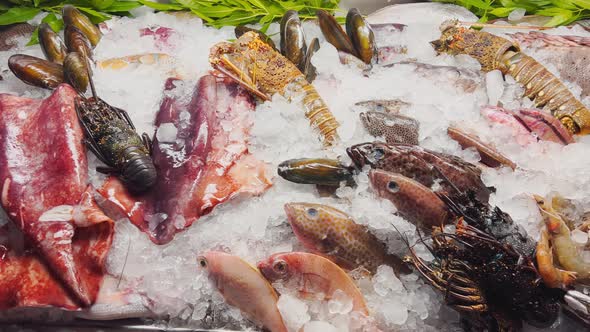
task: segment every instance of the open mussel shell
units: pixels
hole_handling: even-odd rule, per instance
[[[348,185],[354,185],[353,172],[352,168],[343,164],[340,161],[332,159],[308,158],[306,159],[294,159],[283,162],[278,166],[278,174],[285,179],[291,182],[303,184],[314,184],[324,186],[339,186],[343,181]]]
[[[38,39],[42,50],[47,60],[60,64],[62,65],[67,53],[67,49],[60,37],[55,33],[47,23],[43,23],[39,25],[38,32]]]
[[[376,62],[378,58],[378,53],[373,30],[365,20],[357,9],[353,8],[348,13],[346,20],[346,28],[347,34],[351,40],[357,56],[364,62],[367,64],[371,64]]]
[[[315,66],[310,62],[313,56],[320,48],[320,46],[318,38],[314,38],[310,43],[307,52],[305,56],[305,64],[303,70],[303,72],[308,82],[313,82],[317,75],[317,70]]]
[[[8,66],[13,73],[22,81],[28,84],[39,87],[49,89],[54,89],[60,84],[64,82],[63,66],[59,64],[44,59],[22,54],[17,54],[10,57],[8,61]]]
[[[318,10],[317,15],[318,19],[321,30],[324,36],[329,43],[336,47],[337,50],[357,56],[356,51],[349,36],[345,32],[341,26],[332,15],[327,12],[323,10]]]
[[[66,57],[64,61],[64,75],[67,82],[75,88],[78,92],[82,93],[86,92],[87,89],[90,82],[90,77],[91,73],[88,62],[87,58],[83,55],[77,52],[70,52]]]
[[[69,52],[76,52],[81,54],[85,56],[90,59],[92,59],[92,47],[86,35],[79,29],[74,26],[68,25],[65,29],[64,33],[65,43]]]
[[[237,26],[234,31],[237,38],[241,37],[241,36],[247,32],[253,32],[257,34],[260,38],[263,41],[269,45],[276,50],[277,49],[275,44],[271,38],[260,30],[255,29],[244,26]]]
[[[280,43],[281,53],[298,67],[303,73],[305,64],[307,49],[304,32],[301,23],[300,19],[296,11],[290,10],[285,13],[282,19],[280,26],[281,39]]]
[[[93,47],[97,45],[101,38],[101,33],[97,26],[96,26],[90,21],[88,17],[83,14],[77,9],[71,5],[65,5],[62,10],[63,19],[66,25],[70,25],[75,27],[79,29],[88,39]]]

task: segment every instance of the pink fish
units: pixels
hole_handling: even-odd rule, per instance
[[[10,231],[9,241],[0,244],[3,252],[0,258],[0,309],[22,306],[54,306],[70,309],[74,309],[91,305],[96,299],[103,276],[105,259],[111,245],[114,228],[112,220],[103,214],[94,201],[92,188],[88,187],[86,150],[82,142],[83,135],[74,107],[75,90],[64,84],[57,87],[51,96],[44,100],[38,100],[4,94],[0,94],[0,166],[1,204],[14,226]],[[20,232],[24,235],[22,243],[14,242]]]
[[[574,142],[573,137],[561,123],[561,122],[548,113],[534,109],[521,109],[514,111],[507,110],[500,107],[487,106],[481,109],[481,113],[493,122],[505,125],[512,129],[513,135],[518,143],[524,146],[541,140],[550,141],[566,145]]]
[[[200,79],[191,98],[177,98],[166,96],[156,117],[157,134],[155,135],[153,157],[155,166],[158,170],[158,182],[152,191],[138,197],[131,196],[117,179],[111,177],[100,190],[101,194],[118,207],[137,226],[149,235],[153,242],[160,244],[169,243],[176,233],[188,227],[200,217],[211,212],[215,206],[241,193],[260,194],[271,185],[265,164],[248,154],[247,144],[252,123],[251,114],[254,109],[254,103],[250,96],[235,84],[224,81],[218,81],[216,77],[208,75]],[[176,85],[184,84],[178,80],[171,79],[167,83],[167,90],[173,90]]]
[[[288,332],[277,306],[278,296],[273,288],[257,269],[238,257],[221,252],[210,251],[197,258],[199,268],[206,270],[209,278],[225,299],[227,303],[240,309],[244,314],[258,325],[262,326],[272,332]]]

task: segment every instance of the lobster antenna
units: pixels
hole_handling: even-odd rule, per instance
[[[94,84],[92,77],[92,73],[90,69],[90,64],[87,57],[83,57],[85,58],[86,66],[87,73],[89,78],[89,83],[91,88],[92,96],[96,99],[94,100],[98,100],[98,99]]]
[[[530,30],[544,30],[551,29],[551,27],[537,26],[528,26],[510,25],[492,24],[488,24],[476,22],[460,22],[462,21],[458,22],[460,25],[472,27],[477,28],[497,28],[501,29]]]
[[[119,289],[120,284],[122,280],[124,271],[125,270],[128,259],[129,254],[131,245],[131,239],[129,233],[127,236],[128,242],[127,251],[125,257],[124,263],[122,268],[120,274],[116,288],[117,289]]]

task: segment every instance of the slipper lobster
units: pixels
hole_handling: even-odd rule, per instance
[[[508,74],[525,87],[525,96],[531,98],[537,107],[545,107],[573,134],[585,135],[590,134],[590,110],[579,100],[573,94],[555,75],[533,58],[521,52],[518,45],[504,38],[485,32],[475,30],[460,26],[456,21],[444,22],[441,28],[442,34],[439,40],[430,42],[438,53],[446,53],[454,55],[465,54],[475,58],[481,65],[482,70],[486,72],[499,69],[504,75]]]

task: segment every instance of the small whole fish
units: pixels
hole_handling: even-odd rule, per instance
[[[293,252],[289,253],[278,253],[271,256],[265,260],[258,262],[257,266],[260,271],[269,282],[274,283],[282,282],[287,287],[294,287],[303,296],[307,295],[318,296],[323,295],[324,299],[329,300],[335,292],[339,290],[345,293],[353,302],[353,307],[352,311],[356,311],[368,316],[368,307],[362,294],[349,275],[337,265],[328,259],[321,256],[309,253],[299,252]]]
[[[374,112],[362,112],[360,115],[361,122],[370,134],[375,137],[384,137],[388,144],[400,143],[418,145],[419,143],[419,122],[412,118],[397,114]]]
[[[491,190],[485,186],[480,177],[481,171],[478,167],[455,156],[428,150],[416,145],[398,144],[388,144],[380,142],[356,144],[346,150],[356,166],[361,170],[366,164],[372,168],[400,174],[416,181],[427,187],[433,186],[436,182],[440,182],[442,191],[453,192],[457,188],[461,191],[474,190],[482,201],[487,201]]]
[[[378,195],[392,202],[402,216],[415,225],[428,229],[435,227],[439,227],[447,223],[449,216],[445,203],[430,189],[419,183],[411,179],[401,175],[380,170],[371,170],[369,176],[372,187]]]
[[[288,332],[281,315],[277,307],[278,295],[257,269],[238,257],[221,252],[210,251],[197,258],[197,262],[200,268],[206,270],[210,279],[223,296],[227,303],[238,308],[254,322],[259,325],[273,332]]]
[[[481,162],[487,166],[495,168],[499,167],[503,165],[514,169],[516,168],[516,164],[496,150],[496,149],[489,145],[482,142],[477,136],[467,133],[456,127],[448,127],[447,133],[450,138],[458,142],[462,149],[475,148],[481,157]]]
[[[387,250],[383,244],[362,225],[357,224],[349,215],[337,209],[326,205],[307,203],[286,203],[284,208],[293,231],[299,240],[306,248],[314,253],[327,257],[343,268],[351,270],[361,267],[373,273],[381,265],[386,264],[392,266],[396,272],[411,273],[399,257],[387,254]]]
[[[512,129],[512,134],[520,145],[527,145],[541,140],[550,141],[557,143],[566,145],[575,142],[573,137],[562,124],[560,121],[549,114],[540,110],[532,109],[507,110],[499,107],[491,106],[482,108],[481,113],[483,115],[492,122],[499,123],[507,126]]]
[[[397,114],[402,110],[407,108],[412,105],[399,99],[393,99],[391,100],[371,100],[363,101],[355,103],[355,108],[367,112],[373,111],[375,112],[390,113]]]

